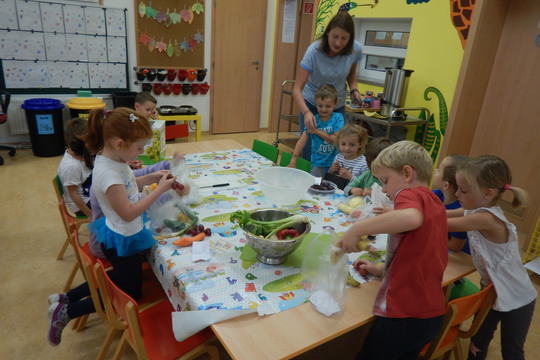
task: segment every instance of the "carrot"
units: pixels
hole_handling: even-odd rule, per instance
[[[191,246],[194,241],[200,241],[204,239],[206,235],[204,232],[203,232],[191,237],[181,237],[176,240],[173,241],[173,244],[185,247],[187,246]]]

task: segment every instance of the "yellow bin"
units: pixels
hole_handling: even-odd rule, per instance
[[[91,97],[76,97],[71,99],[66,104],[70,110],[71,118],[76,118],[80,117],[87,118],[91,110],[98,109],[105,109],[106,103],[102,99]]]

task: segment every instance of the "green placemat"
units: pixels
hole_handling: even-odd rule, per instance
[[[318,233],[309,233],[304,239],[300,245],[293,253],[289,254],[286,262],[279,265],[282,266],[301,267],[302,263],[306,250],[312,239],[319,235]],[[256,257],[256,253],[252,247],[246,242],[242,250],[240,257],[243,261],[249,262],[253,263],[258,261]],[[320,249],[321,254],[323,250],[330,242],[330,238],[329,234],[325,234],[320,237],[321,242],[318,242]]]

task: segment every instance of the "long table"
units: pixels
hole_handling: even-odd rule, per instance
[[[233,359],[288,359],[303,353],[350,331],[363,326],[364,334],[369,329],[369,325],[373,320],[372,310],[375,298],[380,283],[377,279],[362,284],[359,288],[351,288],[347,290],[347,299],[344,311],[329,318],[322,315],[315,310],[311,304],[307,303],[267,316],[259,316],[255,313],[214,324],[211,327],[220,341]],[[193,153],[237,149],[245,147],[232,140],[217,140],[189,143],[167,144],[167,150],[168,154],[178,151],[186,154]],[[442,286],[449,286],[456,280],[471,273],[475,270],[469,255],[459,252],[449,254],[449,262],[445,272]]]

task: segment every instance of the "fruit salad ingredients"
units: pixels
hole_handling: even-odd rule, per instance
[[[350,199],[348,205],[353,208],[355,208],[359,206],[364,204],[364,202],[362,198],[360,197],[354,197]]]
[[[338,209],[347,214],[349,214],[355,209],[343,203],[339,203],[338,205]]]
[[[174,232],[180,231],[184,229],[186,226],[186,224],[184,222],[180,221],[176,221],[168,219],[164,219],[163,222],[165,226],[166,226]]]
[[[250,232],[257,236],[262,236],[268,239],[280,230],[293,227],[298,224],[310,222],[307,217],[300,215],[293,215],[289,217],[273,221],[262,221],[253,219],[250,212],[244,210],[240,210],[231,214],[230,221],[234,223],[237,222],[240,227],[244,229],[248,226],[251,228]]]
[[[177,239],[173,241],[173,244],[185,247],[187,246],[191,246],[194,241],[202,241],[205,237],[206,236],[204,232],[203,232],[194,236],[188,237],[184,236]]]
[[[175,190],[182,190],[186,187],[184,185],[176,181],[174,181],[171,186],[172,189]],[[172,174],[168,174],[167,179],[169,179],[173,177],[173,175]]]
[[[334,186],[330,183],[326,181],[322,181],[321,184],[315,184],[311,186],[312,189],[325,191],[329,191],[334,190]]]

